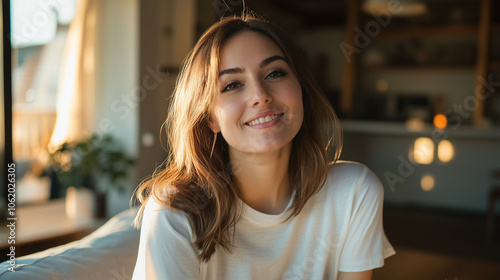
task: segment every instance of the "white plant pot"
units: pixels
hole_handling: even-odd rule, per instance
[[[95,203],[95,197],[93,192],[85,188],[81,188],[69,187],[66,192],[66,202],[65,206],[66,210],[66,214],[68,218],[80,221],[83,221],[92,219],[94,215]]]

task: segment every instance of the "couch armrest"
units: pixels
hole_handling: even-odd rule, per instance
[[[29,279],[118,279],[131,279],[137,256],[140,231],[132,227],[132,222],[137,212],[136,210],[126,210],[117,215],[91,234],[79,240],[70,243],[16,259],[15,272],[9,271],[10,265],[8,260],[0,264],[0,279],[20,280]]]

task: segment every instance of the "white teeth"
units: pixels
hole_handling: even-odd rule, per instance
[[[269,115],[271,116],[262,117],[258,119],[256,119],[248,123],[251,127],[252,126],[263,123],[271,121],[278,118],[281,115]]]

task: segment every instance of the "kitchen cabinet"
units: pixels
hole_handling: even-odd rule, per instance
[[[388,9],[386,13],[379,14],[362,12],[362,0],[348,1],[346,38],[341,47],[345,59],[343,69],[340,103],[341,115],[345,117],[367,119],[371,118],[400,121],[417,116],[425,121],[432,121],[432,117],[438,113],[453,115],[461,114],[465,121],[477,127],[500,123],[500,107],[488,104],[499,104],[500,60],[500,20],[493,11],[500,9],[500,2],[488,0],[474,1],[470,0],[454,1],[441,0],[437,1],[426,1],[427,11],[424,15],[413,17],[401,17]],[[416,113],[390,114],[391,110],[405,111],[415,109],[401,108],[406,102],[399,98],[409,96],[429,99],[421,108],[426,108]]]

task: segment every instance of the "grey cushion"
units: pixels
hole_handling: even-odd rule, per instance
[[[22,280],[31,279],[95,279],[118,280],[131,279],[134,269],[139,241],[139,230],[133,228],[132,223],[137,210],[125,210],[111,219],[105,224],[91,234],[79,240],[70,243],[16,259],[15,272],[9,271],[10,263],[6,261],[0,264],[0,279]]]

